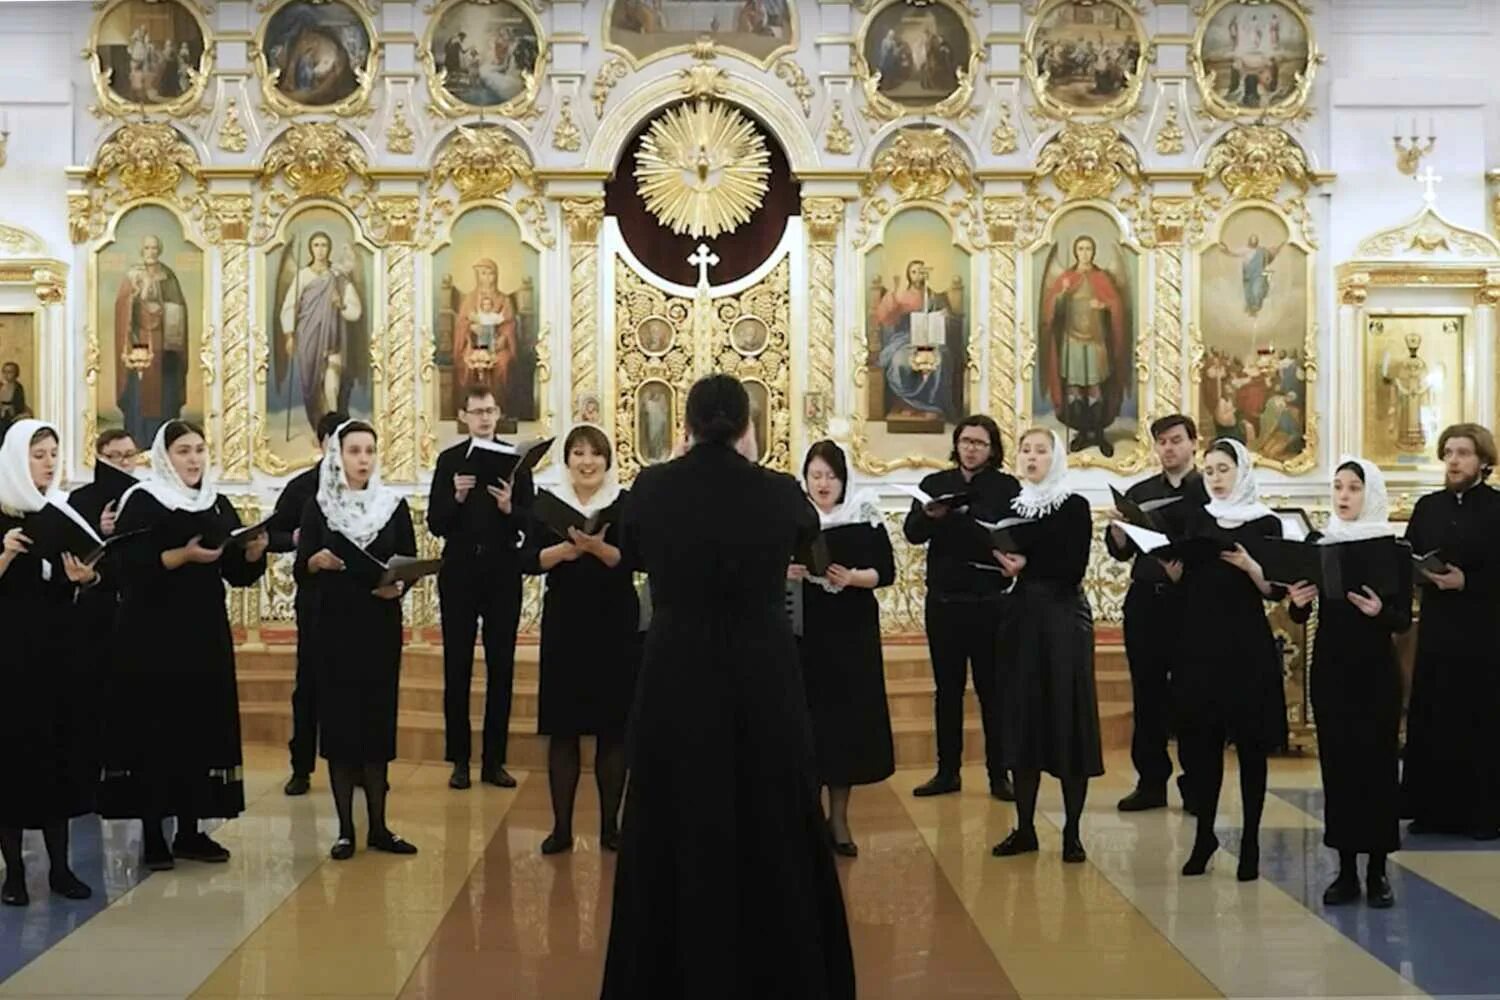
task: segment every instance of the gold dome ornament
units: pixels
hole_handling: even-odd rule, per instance
[[[651,125],[638,151],[635,177],[647,210],[676,234],[710,238],[736,230],[760,207],[768,190],[770,156],[764,138],[751,120],[732,107],[715,101],[701,100],[671,108]]]

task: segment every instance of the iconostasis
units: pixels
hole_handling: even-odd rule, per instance
[[[438,450],[459,439],[463,387],[477,381],[494,388],[507,435],[559,434],[582,418],[609,430],[623,478],[671,455],[690,382],[711,371],[735,373],[751,393],[761,462],[794,473],[809,443],[829,435],[844,444],[860,481],[891,487],[947,465],[953,424],[969,411],[995,415],[1008,447],[1033,424],[1063,432],[1080,485],[1101,505],[1110,486],[1152,469],[1150,421],[1178,410],[1250,447],[1275,499],[1319,508],[1337,454],[1362,451],[1391,469],[1398,508],[1431,482],[1434,429],[1459,416],[1491,422],[1499,244],[1445,220],[1414,184],[1406,191],[1412,220],[1336,262],[1322,249],[1338,184],[1330,171],[1322,6],[1294,0],[1096,0],[792,2],[788,0],[444,0],[431,4],[342,0],[109,0],[87,13],[76,158],[64,207],[72,248],[8,241],[0,288],[34,293],[26,310],[0,318],[0,348],[43,413],[65,426],[74,476],[87,477],[93,435],[120,425],[144,441],[174,415],[205,424],[225,487],[251,512],[271,503],[277,484],[318,458],[311,426],[334,406],[371,420],[381,432],[385,480],[421,494]],[[900,579],[882,598],[889,633],[921,631],[922,556],[895,533]],[[240,626],[269,634],[291,620],[290,575],[279,570],[235,611]],[[1086,585],[1101,621],[1119,621],[1127,569],[1097,554]],[[424,587],[410,605],[414,628],[435,623],[436,601]],[[1449,289],[1414,303],[1403,289]],[[893,530],[903,503],[888,490]]]

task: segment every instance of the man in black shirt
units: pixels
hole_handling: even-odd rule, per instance
[[[512,695],[516,634],[519,622],[522,589],[518,550],[535,494],[530,474],[522,468],[511,483],[479,485],[467,458],[470,440],[466,439],[440,453],[432,481],[427,520],[431,533],[446,540],[438,586],[444,653],[446,759],[453,764],[450,788],[470,788],[471,730],[469,703],[478,620],[482,619],[487,682],[482,746],[481,781],[502,787],[515,787],[516,781],[504,768]],[[494,440],[500,410],[490,387],[475,384],[466,391],[463,415],[471,439]]]
[[[1117,525],[1106,529],[1106,547],[1115,560],[1135,560],[1124,608],[1124,635],[1133,691],[1133,732],[1131,754],[1138,777],[1137,788],[1118,803],[1119,810],[1129,812],[1162,808],[1167,805],[1166,788],[1174,770],[1167,746],[1171,724],[1170,676],[1180,651],[1182,624],[1177,584],[1183,570],[1179,562],[1164,562],[1141,552]],[[1209,500],[1195,464],[1198,431],[1192,419],[1184,414],[1173,414],[1158,419],[1150,426],[1162,472],[1134,484],[1124,495],[1138,504],[1180,496],[1181,503],[1202,506]],[[1187,774],[1178,779],[1179,790],[1184,792],[1184,807],[1191,812],[1191,803],[1186,796]]]
[[[935,776],[913,791],[919,797],[960,791],[963,744],[963,700],[970,663],[981,708],[986,760],[992,796],[1012,801],[1011,781],[998,763],[1000,748],[997,696],[997,643],[1008,580],[998,572],[976,567],[975,563],[988,559],[988,539],[975,521],[995,522],[1012,515],[1010,504],[1020,491],[1016,479],[1001,470],[1003,448],[998,427],[988,415],[970,415],[953,429],[953,468],[926,476],[919,486],[930,498],[965,493],[968,502],[957,509],[914,501],[903,525],[908,542],[928,545],[925,625],[936,686],[935,711],[938,762]]]
[[[316,696],[316,662],[311,650],[311,644],[318,630],[305,608],[300,580],[294,607],[297,629],[297,662],[292,700],[293,732],[289,745],[292,773],[284,787],[284,793],[290,797],[308,794],[316,760],[318,719]],[[278,497],[268,529],[269,540],[268,551],[277,553],[294,552],[297,546],[301,521],[306,505],[317,495],[322,459],[318,463],[289,480]],[[319,420],[316,429],[320,452],[328,436],[350,418],[345,413],[328,413]]]

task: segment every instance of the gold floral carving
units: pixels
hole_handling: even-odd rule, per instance
[[[1013,454],[1019,427],[1016,343],[1017,280],[1016,245],[1023,198],[1017,196],[992,196],[984,199],[984,213],[989,239],[989,361],[991,413],[999,425],[1005,454]]]
[[[967,194],[973,195],[979,187],[972,166],[951,134],[941,126],[903,128],[875,158],[870,171],[860,182],[861,193],[868,197],[887,183],[902,200],[915,200],[940,197],[956,183]]]
[[[435,190],[450,181],[459,193],[459,204],[482,199],[506,200],[513,186],[518,182],[530,192],[511,202],[536,235],[537,241],[547,248],[555,247],[555,238],[540,194],[541,184],[528,153],[501,127],[460,125],[442,147],[429,173],[428,188]],[[456,206],[451,198],[436,197],[431,204],[434,219],[440,219],[452,213]]]
[[[907,542],[902,527],[907,508],[903,507],[899,510],[882,512],[885,528],[890,538],[894,560],[894,578],[891,586],[879,588],[875,592],[879,601],[881,630],[884,636],[920,636],[925,632],[925,604],[927,587],[926,548]]]
[[[1152,327],[1155,346],[1155,396],[1154,417],[1159,418],[1179,411],[1184,404],[1182,340],[1182,295],[1183,249],[1182,244],[1159,244],[1153,251],[1155,258],[1155,283]]]
[[[597,358],[598,317],[597,313],[598,287],[598,234],[604,212],[604,199],[597,197],[563,199],[561,208],[570,239],[570,304],[571,406],[576,407],[584,397],[599,394]]]
[[[372,235],[378,240],[386,243],[404,245],[413,243],[416,239],[421,213],[421,201],[419,196],[414,194],[380,195],[373,201],[374,211],[370,213],[371,224],[370,229]]]
[[[335,122],[305,122],[293,125],[276,140],[267,155],[261,169],[262,186],[269,186],[272,179],[280,174],[299,198],[314,197],[338,197],[351,178],[368,178],[368,163],[362,147]]]
[[[1156,153],[1165,156],[1181,154],[1185,147],[1185,131],[1180,122],[1178,108],[1175,103],[1168,103],[1154,139]]]
[[[844,217],[844,201],[835,197],[809,197],[802,201],[802,216],[810,241],[808,310],[809,314],[807,393],[804,415],[810,437],[825,438],[835,399],[835,358],[836,248]]]
[[[217,194],[209,197],[203,225],[206,238],[212,244],[247,240],[253,213],[253,200],[250,194]]]
[[[221,421],[222,430],[219,452],[223,478],[233,481],[248,480],[250,472],[251,444],[250,398],[251,390],[251,364],[248,316],[249,295],[249,248],[242,236],[238,239],[226,240],[221,247],[221,350],[222,354]]]
[[[100,237],[106,229],[110,215],[122,205],[141,199],[160,199],[188,212],[197,207],[201,166],[194,149],[174,127],[161,122],[131,122],[118,128],[98,150],[94,163],[83,178],[88,190],[68,192],[69,233],[75,243]],[[185,180],[193,182],[193,190],[184,192],[178,189]]]
[[[775,63],[774,70],[776,77],[788,85],[797,99],[805,116],[810,116],[815,92],[805,72],[795,60],[788,56],[782,58]]]
[[[997,110],[997,122],[991,133],[990,142],[991,154],[999,156],[1016,152],[1019,145],[1018,131],[1013,122],[1012,106],[1007,102],[1000,104]]]
[[[1133,146],[1111,125],[1102,123],[1088,124],[1069,121],[1042,150],[1036,165],[1036,181],[1049,175],[1067,199],[1108,199],[1122,182],[1128,180],[1138,189],[1143,181],[1139,158]]]
[[[385,144],[388,153],[399,155],[408,155],[413,153],[415,148],[415,135],[407,115],[405,102],[398,99],[395,103],[386,131]]]
[[[630,72],[630,66],[620,57],[612,57],[602,65],[592,86],[591,93],[596,118],[602,118],[609,94]]]
[[[66,298],[66,283],[64,275],[50,268],[36,268],[31,271],[30,277],[39,303],[44,306],[63,304]]]
[[[733,375],[743,381],[759,383],[765,387],[767,398],[767,440],[761,442],[761,464],[785,472],[791,472],[791,443],[790,368],[791,344],[790,327],[791,293],[789,261],[785,257],[760,282],[738,295],[714,299],[711,308],[713,328],[713,370]],[[744,317],[754,317],[762,321],[769,331],[766,345],[753,355],[747,355],[733,348],[730,331],[734,323]]]
[[[582,132],[573,117],[571,97],[561,97],[557,121],[553,127],[552,148],[564,152],[579,152],[582,148]]]
[[[864,115],[873,121],[884,123],[911,115],[919,115],[962,121],[972,117],[979,110],[972,102],[977,74],[982,63],[982,47],[976,45],[968,64],[958,70],[956,87],[948,96],[932,105],[918,108],[909,107],[893,100],[879,91],[881,75],[870,68],[863,55],[855,56],[855,75],[861,82],[866,101],[861,110]]]
[[[675,234],[711,238],[737,230],[760,207],[768,190],[770,154],[763,135],[748,117],[725,103],[702,100],[669,109],[649,126],[638,153],[634,174],[645,208]]]
[[[836,155],[851,155],[854,147],[854,138],[845,121],[843,104],[842,100],[834,100],[831,107],[829,123],[824,135],[824,151]]]
[[[617,463],[622,481],[629,481],[643,466],[637,434],[638,419],[637,390],[645,382],[660,382],[666,385],[676,398],[673,408],[673,441],[680,433],[686,395],[695,377],[693,347],[693,303],[691,299],[668,295],[648,283],[617,258],[615,269],[615,398],[614,402]],[[635,331],[649,318],[659,318],[667,322],[673,332],[670,348],[665,352],[648,354],[642,349]]]
[[[216,144],[219,149],[226,152],[243,153],[248,147],[248,136],[240,120],[240,113],[237,100],[231,97],[227,100],[224,114],[217,131]]]
[[[38,256],[44,255],[47,250],[46,245],[38,235],[22,227],[0,223],[0,247],[9,255],[15,257]]]
[[[1361,241],[1356,252],[1357,257],[1394,257],[1403,255],[1438,256],[1465,258],[1500,258],[1500,242],[1487,234],[1457,226],[1442,217],[1430,203],[1413,218],[1397,226],[1377,232]]]
[[[413,483],[417,481],[415,409],[416,376],[415,367],[414,272],[413,250],[409,242],[388,247],[385,254],[387,299],[383,374],[381,418],[381,430],[384,441],[381,458],[382,474],[389,483]]]
[[[1301,193],[1306,193],[1315,179],[1302,148],[1284,131],[1274,126],[1262,125],[1243,125],[1231,128],[1211,150],[1204,166],[1206,178],[1217,179],[1235,200],[1250,199],[1274,200],[1284,185],[1290,183]]]

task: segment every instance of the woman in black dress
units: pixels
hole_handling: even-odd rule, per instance
[[[1399,734],[1402,704],[1402,677],[1392,637],[1411,627],[1412,570],[1409,547],[1395,539],[1396,530],[1388,521],[1388,497],[1384,477],[1374,464],[1352,457],[1339,464],[1332,484],[1334,513],[1323,532],[1310,537],[1324,545],[1387,538],[1397,568],[1394,591],[1382,595],[1369,588],[1319,600],[1319,586],[1302,582],[1290,589],[1291,618],[1305,624],[1316,599],[1320,613],[1312,655],[1311,694],[1317,726],[1319,756],[1325,792],[1325,844],[1339,853],[1340,872],[1323,896],[1326,906],[1356,901],[1362,892],[1357,870],[1357,854],[1369,854],[1365,883],[1370,904],[1378,909],[1393,906],[1394,898],[1386,872],[1386,854],[1399,849]]]
[[[806,566],[794,562],[786,573],[790,581],[801,581],[804,627],[798,645],[813,733],[819,781],[828,788],[828,819],[836,853],[851,858],[858,855],[847,821],[851,785],[878,783],[894,773],[894,750],[885,685],[878,602],[873,591],[894,581],[894,559],[888,535],[872,494],[847,495],[848,468],[844,452],[830,439],[812,444],[803,463],[804,486],[818,513],[833,562],[823,577],[810,576]]]
[[[151,870],[172,869],[175,859],[227,863],[231,853],[198,829],[198,819],[236,817],[244,808],[240,723],[233,643],[222,586],[250,587],[265,573],[266,533],[230,544],[227,537],[242,524],[229,499],[219,495],[210,472],[207,448],[201,428],[173,419],[159,429],[151,453],[152,476],[123,494],[115,527],[116,534],[143,532],[119,545],[119,554],[104,571],[118,573],[121,596],[113,643],[118,656],[111,672],[104,729],[104,780],[100,790],[101,815],[113,819],[140,818],[143,823],[143,863]],[[168,814],[177,816],[177,833],[169,850],[161,823]]]
[[[820,804],[805,693],[785,605],[785,575],[794,551],[817,535],[817,516],[795,480],[755,465],[748,393],[733,375],[713,375],[697,382],[688,396],[685,419],[694,444],[682,458],[641,471],[623,511],[622,540],[626,562],[648,572],[653,611],[629,734],[630,789],[625,806],[602,1000],[795,999],[850,1000],[855,996],[853,961],[841,889]]]
[[[347,860],[355,854],[354,787],[361,783],[365,790],[369,823],[368,848],[401,855],[417,854],[417,848],[392,832],[386,824],[387,769],[395,757],[402,640],[402,581],[379,587],[380,565],[394,556],[416,556],[416,541],[408,504],[397,492],[384,486],[379,476],[376,433],[368,423],[346,421],[326,438],[315,503],[309,503],[302,514],[294,573],[305,594],[306,626],[318,630],[315,652],[318,701],[320,754],[327,760],[340,831],[329,855],[335,860]]]
[[[22,852],[23,829],[42,829],[50,864],[48,884],[52,892],[73,900],[88,899],[92,891],[68,867],[68,826],[70,819],[93,811],[97,766],[88,683],[92,678],[80,627],[83,621],[74,600],[80,589],[98,583],[99,575],[72,555],[37,551],[23,524],[25,517],[51,505],[85,526],[84,520],[69,508],[57,484],[58,434],[50,424],[25,418],[10,425],[0,449],[0,535],[5,540],[0,555],[0,634],[6,637],[0,661],[0,696],[9,709],[0,732],[0,847],[6,870],[0,902],[21,907],[29,903]]]
[[[1487,841],[1500,838],[1500,665],[1495,654],[1500,603],[1500,492],[1485,482],[1498,461],[1492,432],[1474,423],[1448,426],[1439,437],[1437,452],[1445,467],[1444,489],[1418,500],[1404,535],[1417,556],[1435,553],[1447,568],[1441,572],[1420,571],[1421,603],[1402,774],[1402,814],[1412,819],[1408,834],[1444,833]]]
[[[1198,537],[1182,546],[1183,561],[1166,564],[1168,573],[1183,580],[1185,642],[1181,669],[1173,676],[1179,713],[1179,740],[1187,772],[1193,776],[1193,803],[1198,826],[1192,853],[1182,871],[1185,876],[1203,875],[1219,844],[1214,829],[1223,777],[1225,744],[1234,743],[1238,757],[1243,808],[1243,831],[1237,871],[1240,882],[1259,879],[1258,831],[1266,792],[1268,753],[1285,746],[1287,731],[1280,655],[1266,615],[1265,601],[1284,597],[1284,589],[1267,583],[1260,565],[1246,550],[1260,539],[1281,537],[1281,521],[1258,498],[1258,485],[1249,451],[1239,440],[1219,439],[1208,448],[1202,473],[1211,499],[1206,507],[1188,512],[1189,533]]]
[[[612,446],[601,428],[581,423],[570,430],[563,443],[567,480],[548,491],[586,518],[601,517],[605,527],[590,534],[570,526],[565,537],[536,518],[520,555],[523,573],[547,575],[541,624],[538,732],[549,737],[548,774],[554,817],[553,830],[540,846],[543,855],[571,851],[573,809],[581,768],[580,736],[596,736],[595,770],[602,815],[600,845],[611,852],[619,849],[618,816],[625,780],[624,734],[639,667],[639,608],[629,567],[624,565],[619,547],[619,511],[625,497],[614,472]]]
[[[1018,827],[991,851],[1000,858],[1034,852],[1040,847],[1033,822],[1042,771],[1059,778],[1066,808],[1062,856],[1068,864],[1087,860],[1079,832],[1089,778],[1104,774],[1094,672],[1094,636],[1091,609],[1081,587],[1089,556],[1093,526],[1088,501],[1067,486],[1067,447],[1057,432],[1032,428],[1018,442],[1019,495],[1012,501],[1013,515],[1035,522],[1015,529],[1020,552],[993,552],[1003,574],[1015,581],[1011,607],[999,635],[998,688],[1004,712],[1002,762],[1014,775]]]

